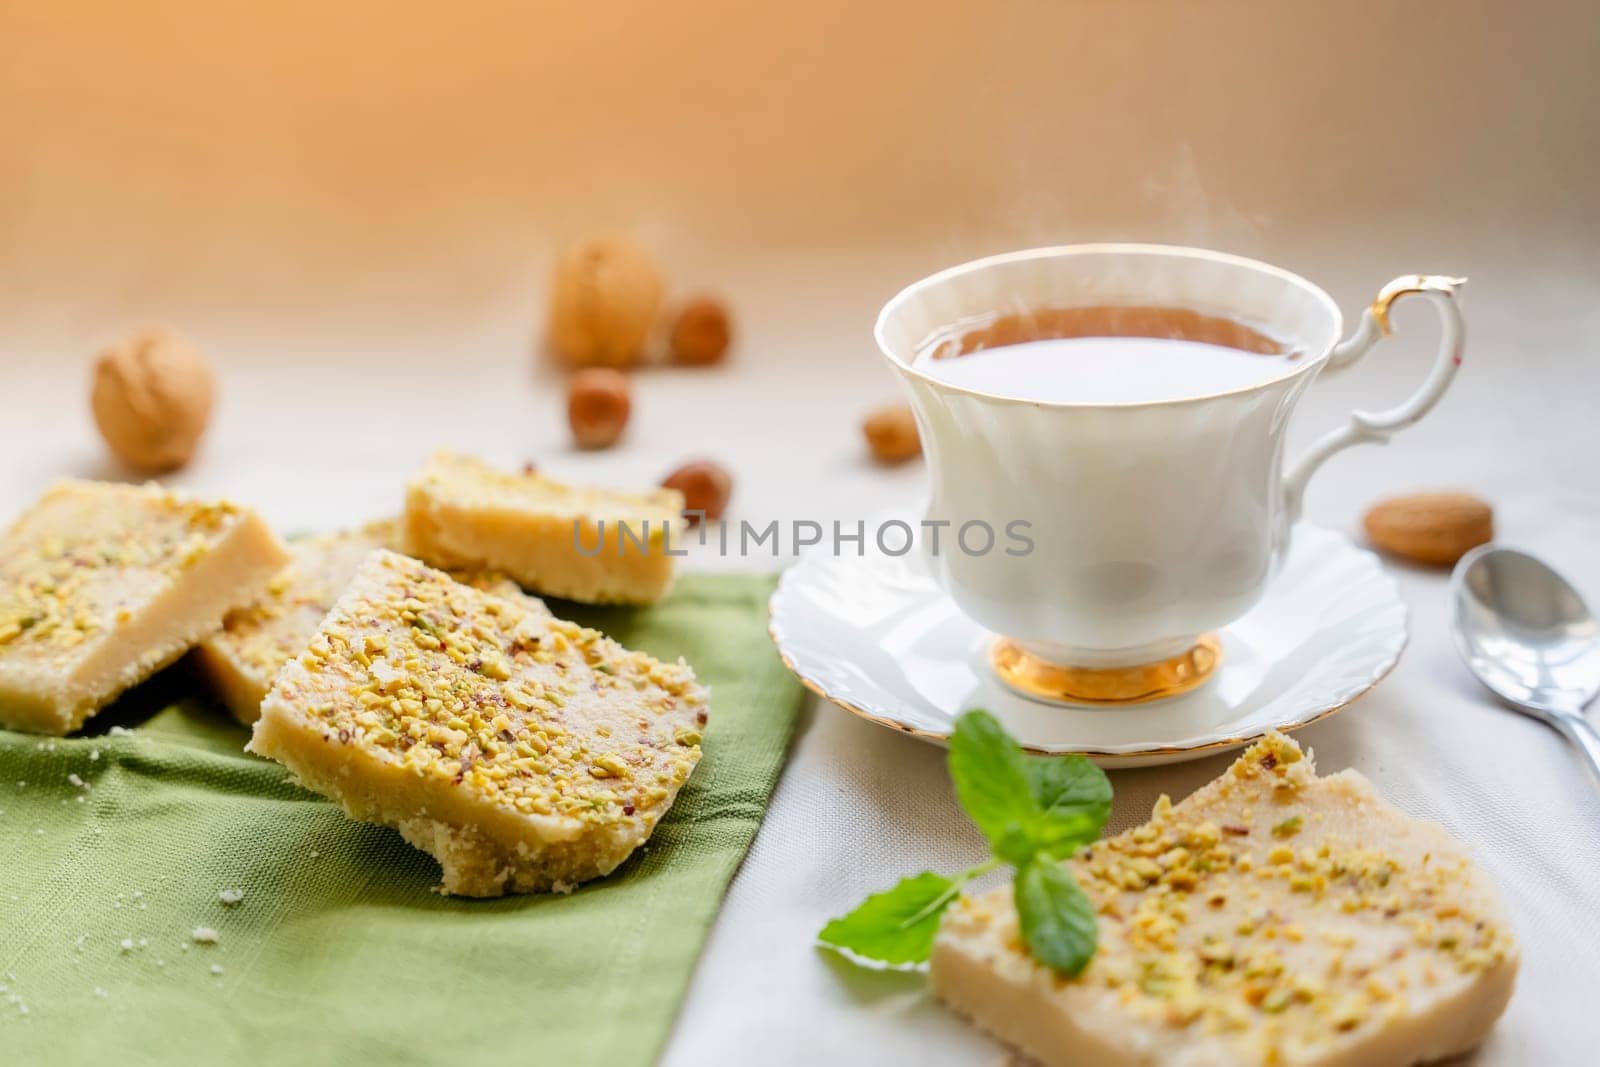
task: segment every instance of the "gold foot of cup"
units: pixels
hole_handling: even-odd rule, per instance
[[[1177,656],[1151,663],[1123,667],[1081,667],[1066,665],[1038,657],[1010,638],[998,637],[990,648],[990,665],[1002,682],[1023,695],[1043,701],[1070,705],[1117,706],[1140,704],[1182,694],[1199,687],[1212,675],[1221,659],[1221,642],[1213,633],[1202,636],[1194,646]]]

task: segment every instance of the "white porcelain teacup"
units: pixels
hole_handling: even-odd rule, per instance
[[[1023,521],[1032,551],[939,552],[932,561],[939,579],[964,613],[999,636],[991,660],[1003,681],[1032,696],[1072,703],[1126,703],[1170,695],[1202,682],[1217,662],[1218,644],[1207,635],[1241,616],[1259,600],[1284,553],[1306,483],[1319,465],[1336,451],[1363,441],[1379,442],[1425,415],[1444,393],[1459,363],[1464,331],[1455,296],[1460,279],[1412,275],[1386,285],[1350,337],[1341,342],[1342,314],[1326,292],[1292,273],[1264,263],[1210,251],[1167,246],[1107,244],[1046,248],[1001,255],[955,267],[911,285],[886,304],[875,326],[878,345],[908,387],[933,480],[928,520],[958,527],[977,518],[996,528]],[[1246,325],[1298,352],[1281,376],[1240,388],[1148,402],[1070,403],[1017,399],[950,384],[916,363],[929,340],[958,323],[1020,308],[1124,307],[1178,308]],[[1409,292],[1428,296],[1440,314],[1444,334],[1429,376],[1413,397],[1390,410],[1353,413],[1348,424],[1320,439],[1284,475],[1284,434],[1295,405],[1320,372],[1353,364],[1387,333],[1389,304]]]

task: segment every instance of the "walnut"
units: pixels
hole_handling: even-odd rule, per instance
[[[914,417],[909,405],[900,404],[878,409],[869,414],[863,423],[863,431],[875,460],[884,464],[897,464],[915,457],[921,453],[920,439]]]
[[[100,353],[95,364],[91,401],[95,422],[112,453],[133,469],[146,473],[159,473],[179,468],[190,460],[207,425],[214,398],[214,377],[208,362],[196,347],[168,330],[151,327]]]
[[[724,358],[731,341],[731,323],[729,313],[723,304],[709,297],[700,297],[685,304],[679,311],[672,327],[670,337],[670,350],[673,362],[682,365],[700,366],[718,363]]]
[[[664,488],[674,489],[682,493],[685,499],[685,514],[689,515],[691,526],[701,518],[700,512],[706,520],[713,521],[722,517],[731,494],[732,480],[726,469],[711,461],[695,461],[684,465],[673,472],[661,483]]]
[[[548,338],[554,352],[571,367],[602,366],[629,367],[640,363],[661,306],[663,285],[658,270],[647,254],[635,245],[619,239],[593,239],[571,247],[560,258],[555,268],[549,313]]]
[[[568,397],[568,418],[575,443],[582,449],[600,449],[610,447],[620,439],[631,413],[630,383],[626,375],[609,368],[588,368],[577,373],[570,382]]]

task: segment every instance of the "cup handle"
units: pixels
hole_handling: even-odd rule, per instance
[[[1396,407],[1376,412],[1355,410],[1345,425],[1322,436],[1297,461],[1284,479],[1284,508],[1291,524],[1299,518],[1305,486],[1324,461],[1343,449],[1364,442],[1386,444],[1394,432],[1414,424],[1433,408],[1449,385],[1461,363],[1465,329],[1457,298],[1458,290],[1468,279],[1436,275],[1405,275],[1387,283],[1364,313],[1358,330],[1334,348],[1327,362],[1327,370],[1338,370],[1358,362],[1380,340],[1390,334],[1389,308],[1400,297],[1418,293],[1429,298],[1440,318],[1441,341],[1427,379],[1414,394]]]

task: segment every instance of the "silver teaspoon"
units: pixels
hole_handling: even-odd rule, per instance
[[[1457,648],[1478,680],[1512,707],[1560,731],[1586,755],[1596,779],[1600,782],[1600,735],[1582,712],[1600,690],[1600,626],[1579,593],[1558,573],[1533,556],[1513,549],[1484,545],[1461,558],[1452,575],[1452,626]]]

